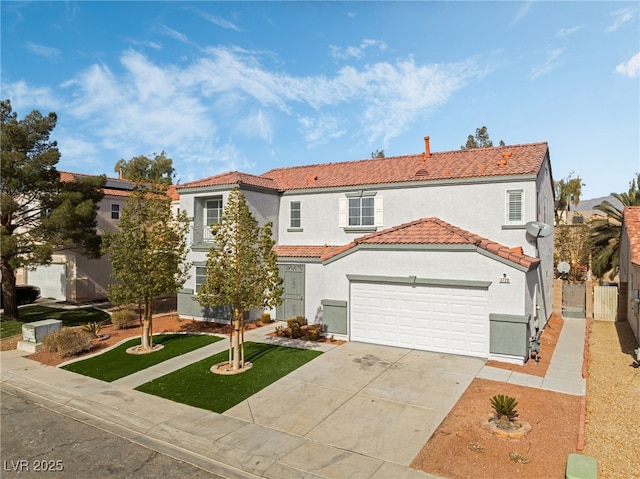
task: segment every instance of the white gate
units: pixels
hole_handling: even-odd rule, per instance
[[[594,319],[597,320],[616,321],[616,317],[618,301],[618,290],[617,286],[594,286]]]

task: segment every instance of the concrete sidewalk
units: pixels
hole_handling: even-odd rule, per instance
[[[586,395],[586,379],[582,376],[584,356],[584,349],[586,330],[586,319],[564,318],[561,332],[545,376],[541,377],[484,365],[477,377],[525,386],[550,390],[573,395]]]

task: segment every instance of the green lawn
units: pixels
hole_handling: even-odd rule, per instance
[[[323,353],[309,350],[270,345],[261,343],[245,342],[245,358],[253,364],[252,368],[244,373],[233,375],[218,375],[210,372],[210,368],[215,364],[228,360],[228,351],[210,357],[152,381],[139,386],[137,390],[196,407],[221,413],[232,407]]]
[[[221,340],[221,337],[206,335],[165,334],[153,336],[153,344],[163,344],[164,348],[154,353],[138,355],[127,354],[125,349],[140,344],[141,338],[132,339],[109,351],[94,357],[63,366],[64,369],[105,381],[111,382],[169,359]]]
[[[76,326],[85,324],[91,322],[96,322],[103,321],[109,318],[108,313],[99,309],[91,307],[85,308],[78,308],[67,310],[37,305],[33,305],[19,308],[19,320],[15,321],[4,321],[4,315],[0,313],[0,339],[22,333],[22,324],[47,319],[57,319],[62,320],[64,326]]]

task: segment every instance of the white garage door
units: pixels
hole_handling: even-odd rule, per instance
[[[41,290],[41,298],[52,298],[58,300],[66,300],[66,264],[51,264],[46,266],[39,266],[33,271],[29,270],[27,277],[28,284],[38,286]]]
[[[401,347],[481,357],[489,357],[489,328],[487,291],[482,289],[422,286],[417,285],[370,283],[352,282],[351,290],[350,336],[352,340]]]

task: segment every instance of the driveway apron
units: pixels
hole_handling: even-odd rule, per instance
[[[323,443],[334,448],[350,451],[404,466],[408,466],[484,365],[484,359],[450,355],[354,342],[349,342],[327,352],[224,413],[226,415],[308,439],[315,443]]]

